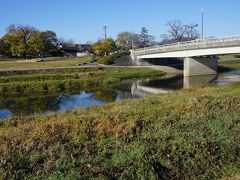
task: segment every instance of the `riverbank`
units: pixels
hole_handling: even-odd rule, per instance
[[[238,55],[227,55],[223,56],[220,56],[219,59],[219,72],[224,72],[234,70],[239,70],[240,68],[240,56]]]
[[[130,100],[101,107],[94,107],[65,112],[61,114],[54,114],[47,116],[38,116],[26,118],[18,118],[0,122],[0,175],[2,179],[15,178],[67,178],[71,179],[78,178],[126,178],[137,179],[141,178],[190,179],[219,178],[225,176],[232,176],[240,172],[239,140],[240,128],[240,105],[240,85],[223,87],[211,87],[179,91],[175,93],[166,95],[158,95],[139,100]]]
[[[161,76],[165,74],[161,71],[149,69],[137,68],[120,68],[98,67],[87,68],[63,69],[56,70],[58,69],[49,70],[43,73],[39,73],[42,71],[36,71],[36,75],[33,71],[26,75],[16,75],[10,76],[0,77],[0,95],[9,94],[18,94],[39,93],[46,92],[44,93],[53,92],[59,92],[70,89],[89,90],[87,89],[99,88],[105,86],[113,86],[125,79],[147,78]]]

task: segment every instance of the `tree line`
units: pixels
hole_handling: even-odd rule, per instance
[[[0,54],[5,56],[12,57],[16,57],[27,58],[28,56],[32,57],[51,56],[59,56],[63,55],[63,50],[74,44],[73,42],[66,41],[57,37],[56,33],[50,30],[46,31],[40,31],[35,28],[30,26],[16,25],[11,25],[6,29],[6,33],[0,40]],[[194,39],[199,38],[199,34],[197,28],[197,24],[192,23],[187,25],[178,20],[176,20],[167,22],[168,30],[167,32],[161,35],[161,42],[157,43],[154,36],[149,34],[147,27],[142,27],[140,34],[128,31],[119,33],[117,36],[116,40],[111,38],[103,39],[98,40],[96,43],[92,44],[92,53],[98,56],[104,56],[114,52],[123,51],[127,51],[130,49],[147,47],[153,45],[168,43],[185,41]]]
[[[118,34],[116,39],[115,41],[111,38],[104,39],[100,40],[94,44],[92,46],[93,51],[96,55],[101,56],[107,55],[115,51],[127,51],[132,48],[141,48],[149,46],[154,44],[155,37],[151,35],[148,34],[148,30],[144,27],[143,27],[140,34],[138,34],[130,32],[122,32]]]
[[[197,27],[198,25],[194,23],[187,24],[183,24],[182,22],[178,20],[173,20],[175,21],[171,21],[167,22],[168,30],[167,32],[161,35],[161,42],[157,43],[154,36],[149,34],[149,32],[146,27],[142,27],[140,34],[135,33],[126,31],[127,32],[122,32],[117,35],[116,42],[112,39],[100,40],[96,43],[93,46],[93,51],[98,55],[104,55],[120,49],[121,50],[126,51],[131,49],[140,48],[146,47],[159,44],[164,44],[178,42],[187,41],[196,39],[200,37]]]
[[[44,54],[47,54],[52,56],[58,54],[57,39],[56,33],[52,31],[44,31],[42,32],[33,27],[29,26],[18,25],[18,26],[14,25],[10,25],[6,30],[6,34],[0,39],[0,54],[7,56],[14,57],[22,57],[27,58],[27,56],[40,56]]]

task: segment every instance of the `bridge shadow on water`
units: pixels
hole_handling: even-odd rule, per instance
[[[184,63],[183,59],[179,58],[156,58],[152,59],[144,59],[142,60],[144,64],[145,63],[152,65],[156,65],[163,66],[172,67],[179,70],[183,70],[184,68]]]

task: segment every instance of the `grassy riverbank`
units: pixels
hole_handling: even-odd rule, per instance
[[[83,58],[55,58],[49,59],[43,59],[43,61],[40,60],[42,59],[28,60],[23,60],[9,59],[1,61],[0,62],[0,71],[16,70],[20,70],[39,69],[60,68],[62,67],[64,68],[71,67],[76,67],[78,63],[79,64],[91,61],[91,59]]]
[[[240,85],[225,87],[212,87],[190,90],[185,90],[171,94],[154,96],[140,100],[130,100],[118,103],[113,103],[103,107],[93,107],[80,110],[68,111],[58,115],[43,116],[15,119],[0,122],[0,175],[2,179],[16,178],[59,179],[64,178],[68,179],[111,178],[152,179],[150,178],[177,179],[213,179],[218,177],[235,175],[240,172],[240,146],[239,142],[240,126]]]
[[[240,60],[235,60],[231,61],[227,61],[221,62],[219,63],[220,69],[221,71],[221,69],[225,71],[233,70],[237,70],[240,69]]]
[[[221,72],[223,71],[236,70],[240,69],[240,55],[226,55],[224,56],[220,56],[219,67],[219,71]]]
[[[58,92],[63,91],[69,89],[82,89],[86,90],[91,88],[99,88],[108,85],[115,85],[121,81],[127,79],[146,78],[151,77],[155,77],[163,75],[164,73],[160,71],[150,69],[136,68],[112,68],[95,67],[91,68],[81,68],[75,69],[71,71],[66,71],[64,74],[62,69],[60,72],[55,71],[51,72],[51,71],[46,74],[38,74],[20,75],[0,77],[0,94],[10,94],[8,93],[16,94],[48,92]]]

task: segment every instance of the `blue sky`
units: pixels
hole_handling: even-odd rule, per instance
[[[240,0],[1,0],[0,5],[0,36],[4,35],[6,27],[10,24],[27,24],[35,27],[41,30],[52,30],[56,32],[58,36],[68,39],[73,39],[78,43],[84,43],[87,41],[94,41],[103,36],[102,31],[103,24],[108,26],[108,36],[115,38],[118,33],[122,31],[130,31],[139,33],[143,25],[149,30],[149,33],[154,35],[158,41],[161,34],[167,31],[166,22],[172,20],[180,20],[185,23],[189,23],[193,22],[201,24],[201,8],[205,9],[205,36],[222,36],[240,34],[240,15],[239,11],[240,5]]]

